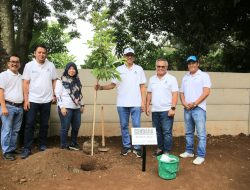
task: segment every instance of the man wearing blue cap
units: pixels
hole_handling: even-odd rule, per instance
[[[198,138],[197,153],[197,157],[192,163],[198,165],[202,164],[205,160],[206,152],[206,99],[210,93],[211,83],[209,75],[207,73],[203,72],[199,69],[199,62],[196,56],[189,56],[186,61],[188,65],[189,72],[183,77],[181,86],[180,91],[180,96],[182,104],[184,107],[184,117],[186,134],[186,149],[184,153],[180,154],[180,157],[185,158],[190,157],[194,157],[194,133],[196,128]]]
[[[142,157],[141,147],[138,145],[136,145],[132,148],[129,131],[129,117],[131,116],[133,128],[140,128],[141,112],[145,111],[145,97],[146,93],[145,88],[146,79],[145,74],[142,67],[134,63],[135,58],[135,54],[133,48],[126,48],[123,53],[125,61],[125,64],[121,65],[122,66],[117,67],[117,70],[120,74],[121,80],[116,79],[112,79],[111,83],[103,86],[97,85],[95,87],[96,90],[109,90],[117,87],[117,109],[120,121],[121,132],[122,138],[122,143],[123,147],[122,148],[121,155],[126,156],[129,152],[133,152],[138,158]]]

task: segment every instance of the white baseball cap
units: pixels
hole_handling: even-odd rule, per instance
[[[131,48],[126,48],[124,51],[123,55],[125,55],[129,53],[131,53],[135,54],[133,49]]]

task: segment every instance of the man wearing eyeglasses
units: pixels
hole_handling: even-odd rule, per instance
[[[167,72],[168,64],[167,60],[163,59],[157,59],[156,62],[156,74],[150,78],[149,83],[147,90],[146,105],[146,114],[149,115],[150,113],[150,102],[152,105],[151,111],[152,113],[152,125],[156,128],[157,136],[157,149],[153,155],[156,156],[163,154],[167,155],[170,153],[172,146],[172,130],[177,101],[178,99],[178,84],[176,78]]]
[[[121,81],[117,79],[113,79],[110,84],[102,86],[98,85],[94,86],[96,90],[108,90],[112,89],[117,86],[117,109],[120,121],[121,132],[122,136],[122,143],[123,147],[122,148],[121,155],[126,156],[129,152],[133,152],[138,158],[142,157],[141,147],[138,145],[136,145],[132,148],[129,131],[129,117],[131,116],[133,128],[140,128],[141,112],[145,111],[145,87],[146,79],[145,74],[141,66],[134,63],[135,59],[135,54],[133,48],[126,48],[123,54],[125,59],[125,63],[117,68],[117,71],[120,73]]]
[[[20,68],[20,58],[16,55],[11,55],[7,64],[8,70],[1,73],[0,76],[0,113],[2,122],[1,139],[1,145],[4,159],[12,161],[15,160],[15,154],[17,153],[16,149],[18,133],[21,127],[22,120],[23,114],[23,101],[22,76],[17,72]]]
[[[206,152],[206,99],[210,93],[211,83],[209,75],[207,73],[203,72],[199,69],[199,62],[196,56],[189,56],[186,61],[187,63],[189,72],[183,77],[181,86],[180,91],[180,96],[182,104],[184,107],[184,116],[186,135],[186,149],[184,153],[180,154],[180,157],[185,158],[190,157],[194,157],[194,133],[196,128],[198,139],[197,152],[197,156],[195,160],[193,160],[193,164],[198,165],[202,164],[205,160]]]

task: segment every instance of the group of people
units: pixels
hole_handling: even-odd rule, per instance
[[[113,79],[110,84],[104,85],[96,85],[95,90],[109,90],[117,87],[117,109],[120,121],[122,141],[122,149],[121,154],[125,156],[131,152],[135,153],[137,157],[142,157],[141,147],[137,145],[132,146],[129,131],[129,119],[131,116],[132,122],[132,128],[140,128],[141,112],[145,112],[148,116],[152,111],[152,126],[156,128],[157,140],[157,149],[153,155],[158,156],[162,154],[169,155],[172,147],[172,131],[179,90],[177,81],[175,77],[167,72],[168,67],[168,63],[166,59],[157,59],[155,65],[156,69],[156,73],[154,76],[150,77],[147,89],[147,94],[145,86],[147,81],[142,67],[134,63],[135,59],[135,51],[131,48],[126,48],[123,54],[125,59],[125,63],[117,68],[117,70],[120,74],[121,80]],[[196,129],[199,141],[197,147],[197,156],[193,161],[194,164],[199,165],[205,161],[206,151],[206,99],[210,93],[211,82],[208,74],[199,70],[199,62],[196,56],[189,56],[186,61],[188,69],[188,73],[183,78],[180,90],[180,96],[181,102],[184,108],[184,118],[186,133],[186,149],[184,153],[180,154],[181,158],[194,157],[194,134]]]
[[[57,78],[57,72],[54,64],[47,59],[47,48],[43,45],[39,45],[35,47],[34,55],[34,59],[26,64],[22,75],[17,71],[21,68],[19,56],[14,54],[10,56],[7,63],[8,69],[0,74],[0,111],[2,123],[1,134],[1,142],[3,157],[7,160],[15,160],[15,154],[18,154],[17,147],[17,143],[18,133],[21,127],[23,119],[24,117],[24,132],[23,149],[21,153],[21,158],[24,159],[30,155],[34,138],[34,132],[36,129],[36,121],[39,120],[39,150],[44,152],[47,148],[47,137],[49,125],[50,112],[52,103],[57,102],[58,106],[58,112],[61,123],[60,137],[61,141],[61,148],[68,149],[79,150],[80,148],[77,142],[77,137],[81,122],[81,114],[84,110],[84,106],[81,89],[82,89],[82,85],[78,76],[78,71],[75,63],[68,63],[61,78]],[[71,124],[71,142],[67,144],[67,137],[70,126]]]
[[[24,146],[21,154],[21,158],[26,159],[31,153],[31,149],[33,141],[37,115],[39,115],[40,122],[39,135],[39,148],[41,152],[47,149],[47,142],[48,124],[50,115],[51,103],[56,102],[61,125],[60,134],[60,145],[62,149],[66,149],[79,150],[80,148],[77,142],[77,137],[81,122],[81,115],[84,111],[84,105],[82,93],[82,86],[75,63],[71,62],[67,64],[62,76],[57,78],[56,70],[54,64],[47,60],[47,48],[42,45],[38,45],[34,52],[34,59],[25,65],[23,76],[18,73],[20,66],[20,61],[17,55],[10,56],[7,64],[9,69],[0,74],[0,111],[2,123],[1,138],[1,143],[4,160],[15,160],[18,133],[21,127],[23,115],[25,115],[24,140]],[[150,78],[146,93],[146,78],[145,73],[142,67],[134,63],[135,59],[135,51],[131,48],[126,48],[123,54],[125,59],[125,63],[117,68],[121,79],[112,79],[110,84],[102,86],[98,84],[94,86],[95,90],[109,90],[117,87],[117,111],[119,116],[122,140],[122,146],[121,155],[126,156],[129,152],[133,152],[138,157],[142,157],[141,147],[137,145],[132,146],[129,131],[129,119],[131,116],[133,128],[139,128],[141,124],[141,113],[144,112],[148,115],[152,112],[152,125],[156,128],[158,145],[154,155],[169,154],[172,147],[172,131],[179,91],[177,79],[167,72],[168,66],[167,60],[163,59],[157,59],[155,64],[156,70],[156,74]],[[200,164],[204,162],[206,154],[206,99],[210,92],[211,82],[208,74],[199,70],[199,62],[196,56],[189,56],[186,61],[189,72],[183,78],[180,90],[180,96],[181,102],[184,108],[184,117],[186,133],[186,149],[184,153],[180,154],[181,158],[194,157],[194,133],[196,128],[199,141],[197,147],[197,156],[193,163]],[[71,125],[71,140],[69,144],[67,141],[68,132]]]

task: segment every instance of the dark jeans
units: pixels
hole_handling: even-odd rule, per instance
[[[73,109],[67,108],[67,115],[65,116],[62,115],[61,112],[60,108],[58,106],[58,111],[61,123],[60,137],[61,143],[61,147],[64,148],[68,146],[67,142],[68,132],[71,124],[71,144],[77,144],[77,140],[78,132],[80,127],[81,121],[81,115],[80,108],[78,109]]]
[[[153,127],[157,128],[156,129],[157,135],[158,148],[162,150],[164,151],[162,152],[167,152],[169,153],[172,147],[172,129],[174,118],[175,117],[169,117],[168,115],[168,111],[165,111],[161,112],[152,112],[152,121]]]
[[[24,135],[24,148],[27,149],[31,150],[32,142],[33,144],[34,133],[36,122],[36,117],[39,112],[40,114],[40,123],[39,136],[40,146],[46,146],[47,142],[47,138],[48,128],[49,127],[48,123],[50,115],[51,103],[52,102],[46,103],[42,103],[42,104],[30,102],[30,109],[25,113],[26,121]]]

